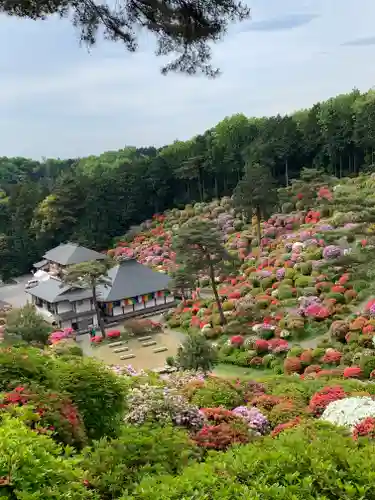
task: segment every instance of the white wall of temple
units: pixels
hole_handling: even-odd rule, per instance
[[[58,303],[57,306],[57,313],[60,314],[74,310],[73,309],[72,304],[67,300],[68,301],[63,301]]]
[[[77,300],[75,304],[76,306],[76,312],[79,313],[89,311],[93,309],[92,300],[90,299],[83,299],[85,300],[78,301]]]

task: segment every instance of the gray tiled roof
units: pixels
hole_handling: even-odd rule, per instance
[[[43,257],[45,259],[56,263],[62,265],[70,265],[96,260],[102,260],[106,258],[105,255],[90,249],[77,245],[78,244],[67,242],[69,243],[62,244],[48,251]]]
[[[51,277],[50,279],[44,281],[40,281],[37,286],[34,287],[27,290],[27,293],[50,303],[54,303],[67,300],[70,301],[74,301],[86,299],[92,297],[91,289],[81,289],[76,287],[64,286],[60,280]]]
[[[164,273],[156,272],[134,260],[127,260],[109,270],[108,275],[112,282],[112,286],[107,287],[101,286],[98,287],[98,299],[102,302],[109,302],[121,300],[127,298],[133,297],[167,289],[170,282],[171,278]]]

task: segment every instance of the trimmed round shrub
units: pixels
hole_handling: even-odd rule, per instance
[[[289,357],[285,359],[284,364],[284,370],[286,374],[299,373],[303,372],[302,371],[302,364],[299,358],[295,357]]]
[[[116,376],[113,372],[103,365],[91,359],[83,358],[77,362],[61,363],[57,371],[59,379],[58,381],[60,390],[68,395],[77,407],[83,419],[89,438],[94,439],[99,439],[104,436],[116,436],[123,417],[125,406],[125,398],[127,391],[126,380]]]
[[[212,377],[207,379],[202,387],[198,387],[191,399],[192,403],[200,408],[211,407],[218,407],[220,406],[231,410],[242,403],[242,397],[232,385],[230,382]]]

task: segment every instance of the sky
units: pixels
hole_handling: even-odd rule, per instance
[[[45,157],[74,158],[120,149],[126,146],[162,146],[177,140],[186,140],[214,126],[225,117],[238,113],[255,116],[290,113],[341,93],[349,92],[355,87],[365,91],[375,85],[375,4],[374,0],[248,0],[253,19],[232,27],[223,42],[215,45],[213,63],[223,71],[216,80],[172,74],[163,77],[159,71],[164,62],[154,55],[151,39],[142,45],[139,52],[130,55],[120,44],[101,42],[89,51],[79,44],[78,35],[69,22],[56,19],[35,22],[0,16],[0,156],[22,156],[38,159]]]

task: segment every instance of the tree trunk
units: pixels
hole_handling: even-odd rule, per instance
[[[258,245],[260,248],[261,244],[261,211],[260,206],[257,206],[256,209],[257,227],[257,231]]]
[[[342,178],[343,170],[342,156],[340,154],[339,163],[339,178]]]
[[[217,199],[219,198],[219,194],[218,183],[217,175],[215,173],[214,182],[215,198]]]
[[[290,186],[289,185],[289,180],[288,163],[288,159],[286,159],[285,162],[285,179],[286,187]]]
[[[96,287],[92,286],[93,303],[97,318],[98,322],[99,328],[104,339],[105,338],[106,338],[105,326],[97,300],[96,291]]]
[[[220,317],[220,320],[222,325],[226,324],[226,320],[223,312],[222,305],[220,298],[218,294],[217,288],[215,280],[215,276],[214,269],[210,256],[208,256],[209,272],[210,275],[211,285],[214,295],[216,303],[217,304]]]

